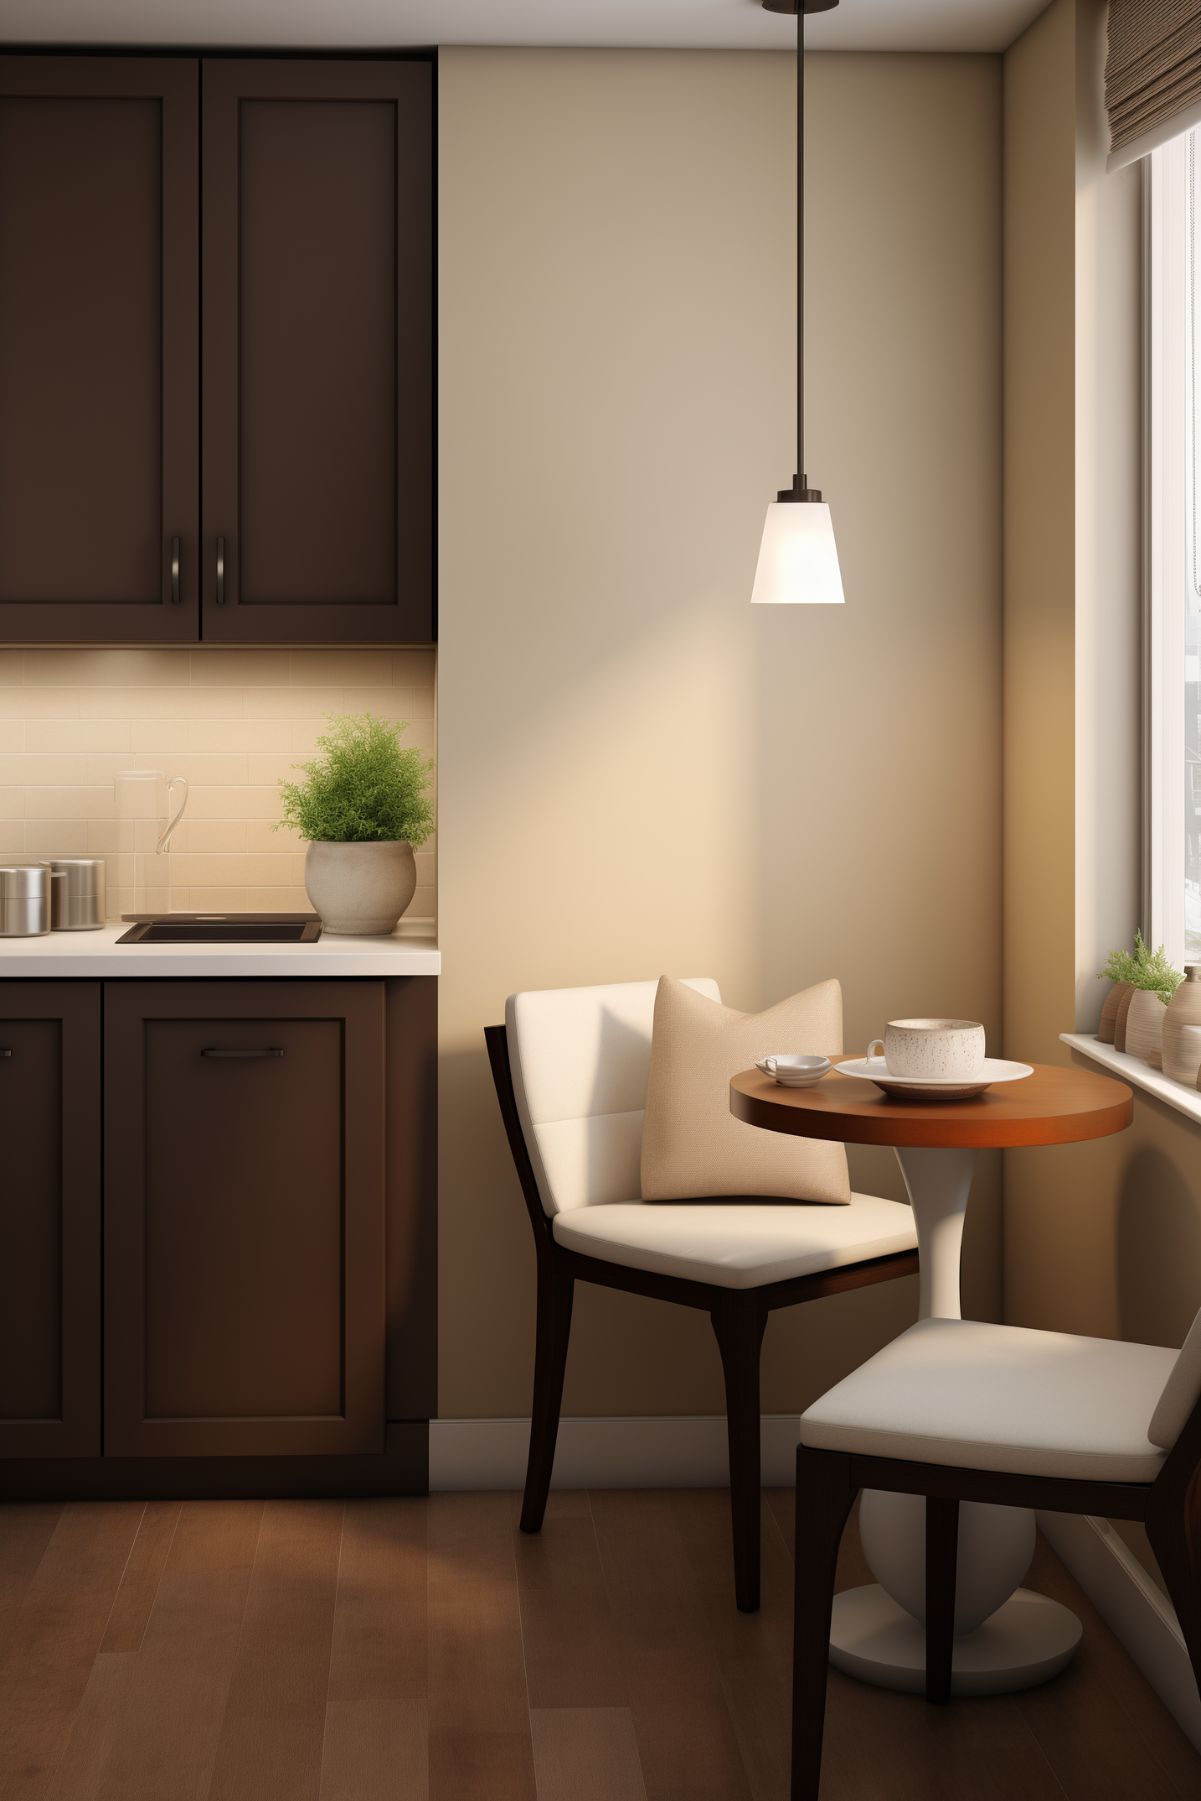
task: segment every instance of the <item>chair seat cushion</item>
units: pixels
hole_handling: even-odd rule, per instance
[[[854,1195],[846,1207],[747,1200],[659,1204],[613,1203],[556,1214],[553,1224],[555,1241],[567,1248],[607,1262],[734,1289],[751,1288],[911,1249],[917,1244],[910,1206],[877,1197]]]
[[[801,1442],[814,1447],[888,1458],[1005,1472],[1145,1484],[1157,1476],[1164,1454],[1148,1440],[1148,1424],[1177,1354],[1169,1349],[970,1321],[935,1318],[920,1321],[816,1401],[801,1418]]]

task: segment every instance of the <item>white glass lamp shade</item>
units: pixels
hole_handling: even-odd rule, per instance
[[[768,504],[752,596],[754,604],[843,604],[845,600],[829,505],[820,501],[789,501]]]

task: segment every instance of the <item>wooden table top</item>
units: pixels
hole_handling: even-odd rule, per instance
[[[1031,1077],[994,1088],[974,1099],[938,1102],[890,1099],[866,1080],[831,1073],[811,1089],[788,1089],[752,1068],[731,1078],[730,1107],[735,1117],[760,1128],[807,1137],[904,1148],[999,1148],[1064,1144],[1098,1138],[1126,1129],[1133,1117],[1132,1090],[1121,1081],[1070,1067],[1035,1065]]]

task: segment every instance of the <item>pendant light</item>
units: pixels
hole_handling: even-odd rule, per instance
[[[830,511],[819,490],[808,486],[804,463],[804,14],[831,10],[839,0],[761,0],[766,10],[797,16],[796,206],[797,294],[797,470],[791,488],[780,491],[767,510],[751,602],[765,604],[843,604],[844,595]]]

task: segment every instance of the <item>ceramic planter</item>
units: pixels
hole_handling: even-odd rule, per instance
[[[1114,1017],[1114,1048],[1119,1051],[1126,1050],[1126,1030],[1128,1014],[1135,990],[1130,984],[1121,984],[1122,991]]]
[[[1114,1044],[1117,1017],[1122,1002],[1130,990],[1130,984],[1118,981],[1112,985],[1104,1001],[1097,1032],[1098,1043]]]
[[[1167,1008],[1157,993],[1149,990],[1134,989],[1125,1016],[1125,1033],[1124,1048],[1126,1053],[1147,1062],[1152,1068],[1162,1069],[1163,1038]]]
[[[1196,1087],[1201,1069],[1201,966],[1195,965],[1186,967],[1185,980],[1177,988],[1167,1010],[1163,1031],[1163,1070],[1174,1080]]]
[[[305,888],[326,932],[347,935],[389,935],[412,899],[417,881],[412,845],[404,840],[379,842],[314,842],[309,845],[305,865]]]

